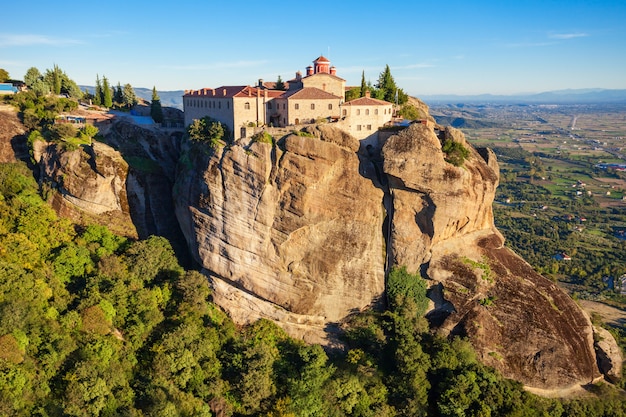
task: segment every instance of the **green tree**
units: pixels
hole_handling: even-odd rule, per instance
[[[100,79],[98,75],[97,74],[93,102],[94,105],[99,106],[102,104],[103,93],[101,80]]]
[[[376,98],[380,98],[389,102],[397,102],[397,104],[403,104],[408,101],[408,97],[404,91],[398,88],[392,75],[390,69],[387,64],[384,71],[380,73],[376,87],[380,92],[380,96]]]
[[[102,105],[107,108],[111,108],[113,104],[112,95],[112,91],[107,78],[106,76],[103,76],[102,91],[102,98],[101,96]]]
[[[0,82],[4,82],[10,78],[9,75],[8,71],[2,68],[0,68]]]
[[[426,295],[427,286],[426,281],[417,274],[412,274],[407,271],[405,266],[400,267],[393,267],[387,278],[387,293],[390,306],[392,310],[396,310],[405,304],[409,300],[415,303],[417,311],[417,315],[423,315],[428,307],[428,298]]]
[[[151,107],[151,116],[153,120],[157,123],[162,123],[163,119],[163,110],[161,105],[160,98],[158,94],[155,86],[153,86],[152,94]]]
[[[24,76],[24,81],[28,88],[33,89],[37,81],[41,81],[43,77],[39,70],[35,67],[30,67]]]
[[[135,91],[131,85],[131,84],[127,83],[126,85],[125,83],[122,93],[122,100],[124,106],[129,109],[136,105],[138,101]],[[119,90],[119,86],[118,84],[118,88]]]
[[[231,137],[227,127],[223,125],[218,121],[217,121],[207,116],[200,119],[195,119],[187,130],[189,137],[192,141],[209,143],[212,148],[215,148],[219,146],[223,139]]]
[[[275,85],[275,89],[278,90],[285,90],[285,85],[280,75],[279,74]]]
[[[364,97],[366,96],[366,92],[368,91],[364,73],[364,71],[362,71],[361,85],[360,90],[360,97]]]
[[[44,77],[45,82],[48,84],[53,94],[57,95],[61,94],[62,82],[63,71],[55,64],[52,70],[48,69]]]
[[[124,104],[124,99],[122,89],[120,83],[118,82],[117,86],[114,90],[113,98],[112,99],[114,104],[118,107],[122,107]]]
[[[355,99],[360,97],[360,89],[358,88],[353,88],[345,92],[345,101],[347,102]]]

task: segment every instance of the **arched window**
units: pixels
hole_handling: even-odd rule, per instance
[[[299,109],[299,105],[297,102],[294,107],[296,111],[297,110]]]
[[[360,109],[357,109],[356,111],[356,115],[360,115]]]
[[[311,103],[311,110],[315,110],[315,104],[313,103]]]
[[[347,110],[345,109],[343,109],[343,116],[346,116],[347,114]]]
[[[369,109],[366,109],[365,112],[366,115],[369,115]]]
[[[375,109],[374,112],[375,115],[378,115],[378,109]]]
[[[248,102],[246,102],[244,106],[245,109],[248,110],[250,109],[250,103]]]
[[[331,110],[332,110],[333,106],[332,103],[330,104],[328,104],[328,109]]]

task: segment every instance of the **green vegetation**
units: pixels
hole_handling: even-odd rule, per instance
[[[315,137],[313,134],[304,130],[294,130],[293,129],[292,134],[303,137]]]
[[[252,142],[259,142],[263,143],[272,144],[274,143],[274,139],[269,133],[265,131],[262,131],[252,136],[251,139]]]
[[[463,165],[463,163],[469,155],[469,150],[466,148],[459,142],[454,141],[450,139],[446,139],[443,143],[442,147],[442,151],[444,152],[446,161],[458,167]]]
[[[155,86],[153,86],[151,104],[150,108],[151,108],[150,114],[155,123],[162,123],[164,118],[163,113],[161,102]]]
[[[398,88],[392,75],[389,67],[387,64],[384,70],[380,73],[376,86],[374,86],[369,82],[365,82],[364,70],[362,73],[361,86],[346,91],[345,100],[348,101],[361,97],[365,97],[368,90],[373,98],[374,98],[402,105],[408,101],[408,95],[400,88]]]
[[[203,117],[203,118],[194,120],[187,129],[187,133],[190,139],[195,142],[208,143],[214,149],[224,144],[224,140],[228,140],[231,136],[228,128],[221,123],[207,116]]]
[[[36,182],[24,164],[1,164],[0,169],[0,381],[0,415],[21,416],[337,416],[555,416],[624,416],[626,403],[605,385],[596,388],[602,400],[557,401],[537,398],[478,362],[468,342],[457,338],[448,341],[429,332],[425,318],[426,287],[423,280],[401,268],[393,268],[388,281],[390,309],[382,312],[370,311],[352,316],[343,338],[347,351],[327,353],[319,346],[291,339],[278,327],[265,319],[239,328],[210,300],[211,292],[206,278],[197,272],[181,269],[168,242],[159,236],[135,242],[116,236],[103,226],[77,227],[58,217],[38,195]]]

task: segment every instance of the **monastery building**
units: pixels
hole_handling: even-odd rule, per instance
[[[376,141],[378,128],[391,121],[393,114],[393,103],[371,98],[368,93],[366,97],[344,102],[346,89],[345,80],[336,75],[336,69],[326,57],[320,56],[307,68],[304,77],[300,71],[296,72],[294,79],[285,82],[286,90],[275,90],[275,83],[265,83],[261,79],[256,86],[226,86],[186,91],[183,98],[185,126],[190,125],[194,120],[207,116],[219,121],[230,129],[235,140],[248,136],[249,128],[259,126],[280,127],[295,126],[322,121],[332,122],[359,140]]]

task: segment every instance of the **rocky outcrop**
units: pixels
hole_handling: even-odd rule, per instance
[[[593,326],[594,337],[599,369],[612,383],[618,380],[622,377],[623,359],[622,353],[613,335],[607,330],[598,326]]]
[[[128,172],[128,166],[121,154],[109,146],[95,141],[91,146],[81,146],[75,149],[69,149],[60,144],[38,141],[33,144],[33,156],[40,168],[40,180],[53,190],[58,191],[53,196],[53,205],[59,213],[80,223],[96,222],[105,224],[117,232],[129,236],[137,236],[130,216],[126,191],[126,183]]]
[[[323,329],[353,312],[377,303],[384,290],[384,243],[382,233],[384,214],[382,207],[383,192],[368,178],[374,175],[374,166],[357,156],[359,142],[340,131],[323,126],[311,130],[309,135],[288,135],[276,146],[266,143],[241,143],[209,153],[205,145],[195,145],[184,154],[175,189],[176,213],[193,254],[213,280],[214,299],[241,323],[264,317],[276,320],[293,335],[304,337],[307,341],[323,342],[328,335]]]
[[[468,337],[483,362],[500,370],[505,376],[518,380],[531,387],[542,389],[564,388],[592,382],[600,376],[596,364],[591,323],[579,307],[553,283],[535,272],[532,267],[503,245],[504,240],[494,226],[491,206],[498,181],[498,168],[495,156],[489,149],[474,150],[465,140],[461,133],[451,128],[435,130],[416,124],[389,139],[383,148],[384,170],[389,178],[390,192],[393,197],[393,211],[389,249],[395,265],[406,265],[411,272],[420,272],[429,279],[434,308],[427,314],[432,326],[445,334],[452,334]],[[441,143],[447,140],[458,142],[470,151],[467,159],[458,167],[446,162]]]

